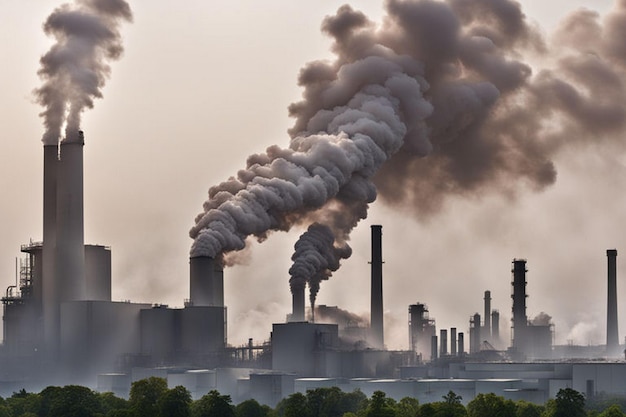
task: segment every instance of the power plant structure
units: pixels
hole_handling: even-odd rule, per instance
[[[408,307],[408,351],[390,351],[384,345],[382,225],[371,225],[370,323],[336,307],[318,305],[306,319],[305,285],[292,287],[292,310],[284,323],[272,323],[269,343],[231,347],[227,339],[227,311],[224,295],[224,270],[220,260],[206,256],[192,256],[189,260],[190,295],[181,309],[159,304],[120,302],[111,300],[111,247],[84,243],[83,172],[84,135],[80,131],[57,146],[44,145],[43,241],[27,243],[20,248],[25,257],[17,266],[19,278],[2,297],[4,342],[0,351],[0,395],[24,389],[37,390],[46,386],[71,383],[127,395],[131,382],[146,376],[165,376],[171,384],[186,385],[196,398],[215,388],[239,401],[252,397],[271,406],[291,393],[317,387],[337,385],[346,390],[360,389],[367,395],[381,389],[394,399],[412,395],[421,402],[439,401],[450,389],[463,396],[465,403],[484,391],[540,403],[554,396],[560,387],[580,388],[588,395],[626,391],[626,362],[616,360],[621,356],[617,325],[617,249],[607,250],[608,266],[607,340],[600,352],[571,352],[553,344],[553,324],[546,316],[529,320],[526,311],[526,259],[512,260],[512,326],[510,347],[500,337],[500,312],[492,307],[492,291],[484,291],[483,314],[472,314],[468,328],[437,329],[426,305],[419,302]],[[562,357],[610,358],[609,362],[561,362]],[[624,378],[603,378],[608,373]]]
[[[4,307],[3,324],[4,340],[0,363],[0,381],[5,385],[28,386],[70,382],[92,385],[97,374],[139,365],[152,366],[165,363],[192,366],[218,366],[226,344],[226,309],[223,302],[223,274],[221,266],[207,258],[190,258],[190,296],[183,309],[171,309],[162,305],[111,301],[111,252],[110,247],[84,244],[83,207],[83,132],[78,132],[74,137],[67,138],[58,146],[44,145],[43,241],[24,244],[20,250],[27,255],[20,265],[18,284],[8,288],[2,300]]]

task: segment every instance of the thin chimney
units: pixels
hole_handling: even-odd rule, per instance
[[[617,249],[607,249],[608,288],[607,315],[607,337],[606,346],[608,355],[613,356],[619,354],[618,319],[617,306],[617,291],[616,287],[617,273],[617,264],[616,260],[617,256]]]
[[[372,345],[376,348],[382,349],[384,346],[383,307],[382,267],[382,225],[372,225],[371,228],[371,315],[371,337]]]

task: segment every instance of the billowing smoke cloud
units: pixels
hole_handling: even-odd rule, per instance
[[[290,286],[302,288],[308,283],[310,294],[310,298],[311,306],[314,306],[321,281],[329,279],[333,272],[339,268],[341,259],[348,258],[351,254],[351,248],[347,245],[339,247],[335,246],[335,237],[332,230],[328,226],[316,223],[309,226],[308,230],[301,235],[294,247],[295,251],[292,257],[294,262],[289,271],[290,277]]]
[[[410,57],[400,56],[387,49],[374,49],[369,56],[342,66],[326,90],[331,105],[317,112],[309,121],[309,130],[292,138],[289,148],[269,147],[265,153],[249,157],[246,169],[239,171],[238,176],[210,189],[209,198],[190,233],[195,240],[192,249],[192,256],[220,256],[223,252],[243,249],[247,236],[253,235],[263,239],[270,230],[287,230],[294,224],[315,219],[332,219],[333,226],[339,225],[346,231],[365,214],[367,203],[374,201],[377,192],[370,180],[382,164],[402,146],[403,139],[409,130],[427,142],[423,119],[431,113],[432,107],[423,97],[422,92],[427,86],[421,75],[422,66]]]
[[[535,326],[548,326],[552,324],[552,317],[546,313],[544,312],[540,312],[539,314],[534,317],[531,321],[531,324]]]
[[[379,26],[347,5],[325,19],[321,29],[334,40],[332,49],[337,57],[332,61],[315,61],[303,67],[298,80],[303,89],[303,100],[289,106],[295,120],[288,149],[273,145],[264,153],[249,157],[247,167],[229,180],[210,189],[209,198],[190,233],[194,241],[191,254],[218,257],[225,252],[243,249],[248,235],[264,239],[271,230],[287,230],[295,224],[317,222],[329,226],[340,245],[346,242],[354,225],[366,216],[368,204],[377,198],[425,220],[438,213],[448,200],[459,197],[474,198],[486,193],[497,193],[514,198],[524,189],[541,190],[556,182],[557,173],[553,159],[564,146],[583,146],[616,140],[626,124],[626,96],[624,87],[626,63],[626,1],[617,2],[614,10],[603,22],[597,14],[582,10],[567,18],[552,39],[546,39],[526,19],[519,3],[509,0],[443,1],[425,0],[387,0],[385,21]]]
[[[92,108],[94,98],[102,98],[101,90],[111,71],[108,62],[119,58],[123,51],[121,37],[118,29],[121,21],[132,21],[131,9],[125,0],[76,0],[74,4],[65,4],[56,9],[48,18],[43,26],[45,33],[55,38],[56,42],[48,52],[40,59],[41,67],[38,73],[43,81],[43,85],[35,91],[37,101],[45,108],[41,115],[44,120],[45,131],[42,141],[47,145],[57,144],[61,136],[61,129],[65,124],[66,132],[66,140],[72,140],[80,127],[81,113],[87,108]]]

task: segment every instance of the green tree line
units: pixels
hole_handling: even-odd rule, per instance
[[[251,398],[236,405],[232,403],[231,397],[212,390],[198,400],[192,400],[190,392],[181,386],[168,389],[166,379],[153,377],[132,383],[129,400],[117,397],[111,393],[98,393],[82,386],[48,387],[38,393],[30,393],[22,390],[5,399],[0,397],[0,417],[625,417],[626,398],[601,396],[587,403],[583,395],[569,388],[560,390],[555,398],[540,406],[529,402],[508,400],[494,394],[480,394],[464,405],[460,396],[451,391],[436,402],[421,404],[414,398],[407,397],[397,401],[386,396],[385,392],[377,391],[369,398],[359,390],[344,392],[337,387],[312,389],[303,394],[295,393],[280,401],[275,408],[260,404]]]

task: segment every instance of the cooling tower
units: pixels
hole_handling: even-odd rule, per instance
[[[616,274],[617,270],[616,260],[617,256],[617,250],[611,249],[606,251],[607,255],[608,289],[607,314],[607,337],[606,342],[607,354],[611,356],[619,355],[618,321],[617,304]]]
[[[190,303],[194,306],[211,306],[224,307],[223,271],[222,265],[213,258],[206,256],[190,257]]]
[[[378,225],[372,225],[371,228],[371,342],[373,347],[381,349],[384,347],[383,308],[382,268],[382,226]]]
[[[290,321],[295,322],[300,322],[305,321],[305,285],[297,285],[291,287],[292,297],[292,313]]]

